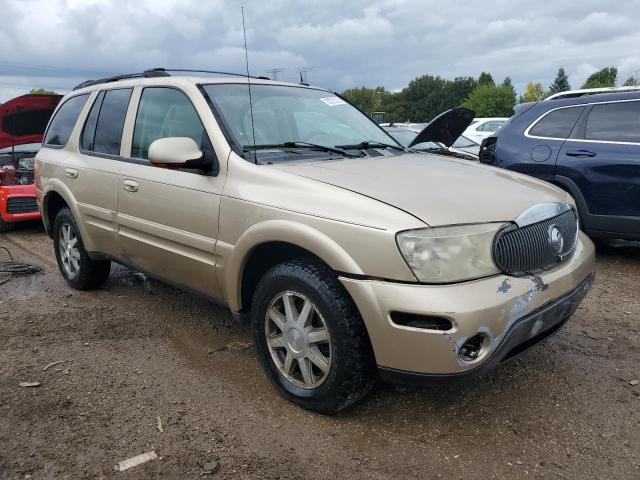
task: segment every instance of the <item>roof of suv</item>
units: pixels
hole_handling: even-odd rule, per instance
[[[579,105],[603,102],[607,102],[625,100],[633,100],[640,99],[640,90],[638,91],[627,91],[608,93],[602,93],[566,98],[557,98],[549,100],[545,100],[538,102],[548,106],[550,110],[559,106]]]

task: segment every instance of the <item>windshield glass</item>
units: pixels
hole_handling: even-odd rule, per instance
[[[414,140],[418,133],[410,130],[396,129],[387,129],[386,131],[392,136],[399,142],[403,145],[407,146]],[[410,147],[418,150],[427,150],[440,149],[443,147],[433,142],[423,142]]]
[[[373,122],[354,107],[330,92],[300,87],[257,84],[251,85],[255,139],[254,143],[251,121],[251,112],[249,106],[249,92],[246,84],[210,84],[202,86],[213,103],[234,142],[241,147],[256,145],[268,145],[275,146],[290,142],[305,142],[328,147],[366,142],[396,143]]]

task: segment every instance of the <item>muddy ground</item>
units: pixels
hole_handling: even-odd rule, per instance
[[[332,418],[314,414],[286,402],[272,388],[260,370],[251,347],[245,350],[219,349],[233,341],[250,342],[250,334],[232,322],[227,310],[116,265],[104,290],[89,293],[72,291],[63,281],[55,265],[51,242],[36,223],[0,237],[0,244],[8,247],[16,258],[43,266],[43,273],[15,279],[0,287],[0,478],[102,478],[201,478],[204,463],[219,457],[221,468],[214,478],[438,478],[448,479],[513,478],[640,479],[640,386],[634,380],[640,380],[640,247],[599,247],[598,274],[594,287],[566,328],[547,342],[489,375],[469,383],[425,389],[402,389],[380,384],[368,399]],[[159,458],[124,472],[113,471],[116,462],[153,449]],[[41,382],[38,388],[21,388],[19,382]],[[65,362],[43,371],[43,367],[56,360]]]

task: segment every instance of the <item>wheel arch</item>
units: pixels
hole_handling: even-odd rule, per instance
[[[230,309],[235,312],[244,312],[250,308],[253,291],[260,277],[271,267],[286,260],[308,257],[325,264],[335,271],[364,275],[363,271],[351,256],[334,240],[325,234],[310,226],[291,221],[273,220],[254,225],[244,232],[233,247],[225,269],[224,282]]]
[[[85,243],[89,240],[84,227],[82,224],[79,210],[72,193],[64,183],[57,179],[51,179],[49,184],[43,194],[42,207],[42,216],[45,229],[49,236],[53,237],[53,225],[57,214],[59,210],[65,207],[69,208],[71,212],[76,220],[79,229]]]

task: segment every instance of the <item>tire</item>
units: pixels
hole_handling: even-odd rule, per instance
[[[54,248],[57,262],[61,273],[67,283],[76,290],[89,290],[98,288],[106,282],[110,274],[111,262],[107,260],[94,261],[90,258],[84,246],[78,226],[70,210],[66,207],[60,210],[56,216],[53,227]],[[64,238],[65,232],[69,232],[70,238],[76,238],[72,248],[67,251],[64,247]],[[73,262],[70,257],[75,258]],[[72,250],[73,255],[69,254]]]
[[[260,280],[253,295],[251,321],[258,358],[267,376],[284,397],[304,408],[325,414],[336,413],[366,396],[377,381],[377,369],[373,352],[365,326],[355,304],[339,281],[335,272],[325,265],[310,259],[289,261],[272,267]],[[268,312],[272,312],[272,307],[285,315],[279,317],[279,323],[286,319],[286,313],[280,306],[284,307],[285,298],[289,298],[293,303],[294,316],[304,311],[307,300],[311,305],[310,321],[304,329],[307,334],[304,338],[311,339],[310,330],[316,334],[313,338],[324,338],[318,343],[305,346],[309,358],[295,359],[289,364],[290,376],[284,373],[287,363],[286,359],[295,349],[293,332],[300,338],[300,333],[280,328],[271,320],[267,320]],[[329,362],[323,365],[326,371],[320,370],[317,354],[319,350]],[[306,364],[307,378],[302,373],[302,364]],[[310,375],[314,382],[302,385]],[[281,342],[285,345],[273,348],[269,346]]]
[[[0,217],[0,233],[3,233],[11,231],[14,229],[15,225],[14,223],[5,222]]]

